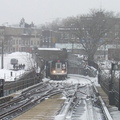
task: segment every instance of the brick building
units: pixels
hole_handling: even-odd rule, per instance
[[[14,27],[10,27],[0,26],[0,45],[2,45],[1,42],[3,39],[4,52],[6,52],[6,53],[19,51],[24,52],[30,52],[33,47],[40,47],[41,37],[41,30],[36,28],[28,28]]]

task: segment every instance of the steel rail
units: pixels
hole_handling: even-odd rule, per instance
[[[101,106],[102,110],[103,110],[103,114],[104,114],[106,120],[113,120],[113,119],[110,114],[103,100],[102,99],[102,98],[99,93],[95,85],[93,85],[93,87],[97,96],[98,96]]]
[[[22,113],[22,110],[26,108],[27,109],[26,107],[29,106],[31,107],[37,104],[37,101],[41,101],[44,100],[44,99],[54,95],[58,94],[62,92],[61,90],[56,90],[54,89],[47,92],[46,90],[46,93],[42,95],[37,98],[35,97],[36,98],[32,97],[27,101],[23,104],[18,106],[17,107],[12,109],[9,111],[5,112],[1,114],[0,115],[0,119],[2,119],[8,116],[9,117],[11,115],[21,111]]]

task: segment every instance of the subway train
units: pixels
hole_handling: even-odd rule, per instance
[[[67,60],[68,54],[66,49],[64,47],[63,49],[57,48],[37,48],[39,49],[35,49],[33,52],[35,57],[35,62],[36,60],[37,66],[41,67],[40,68],[40,73],[41,75],[42,71],[46,73],[46,77],[52,79],[56,80],[61,79],[65,79],[67,76]]]
[[[48,77],[53,80],[63,80],[67,78],[67,61],[65,60],[51,60],[53,61],[48,61],[46,65],[46,75],[47,79]]]

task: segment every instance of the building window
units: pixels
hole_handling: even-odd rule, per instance
[[[31,45],[33,45],[33,41],[31,39]]]
[[[22,41],[22,45],[25,45],[25,41],[23,39]]]
[[[39,43],[41,42],[37,41],[37,45],[39,45]]]
[[[69,39],[69,33],[65,33],[65,39]]]
[[[12,43],[14,46],[15,44],[15,40],[13,38]]]
[[[65,38],[64,37],[64,34],[62,32],[61,34],[61,39]]]

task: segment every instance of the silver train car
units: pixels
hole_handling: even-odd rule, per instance
[[[49,75],[50,79],[57,80],[62,80],[66,79],[67,75],[67,61],[63,60],[51,60],[53,61],[49,61],[47,65],[48,65],[46,71],[47,69],[47,78]]]
[[[59,80],[57,79],[65,79],[67,76],[67,66],[68,68],[67,62],[68,58],[67,60],[68,55],[67,51],[64,47],[63,49],[57,48],[35,48],[33,51],[33,56],[37,64],[37,65],[40,69],[40,73],[37,73],[41,75],[42,74],[47,78]]]

